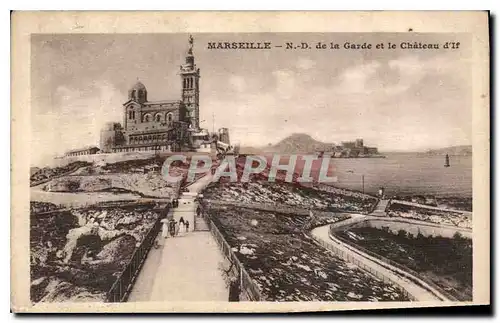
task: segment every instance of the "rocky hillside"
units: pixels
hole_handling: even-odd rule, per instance
[[[264,148],[266,152],[279,153],[285,154],[296,153],[313,153],[317,151],[330,149],[333,144],[329,143],[324,143],[316,140],[309,135],[300,133],[295,133],[272,146]]]
[[[272,153],[287,154],[314,153],[318,151],[323,151],[331,149],[333,143],[326,143],[316,140],[307,134],[299,133],[294,133],[273,145],[269,145],[264,147],[260,147],[242,146],[239,151],[243,154],[265,154]]]
[[[58,211],[47,214],[35,213],[40,209],[40,205],[32,205],[32,212],[30,217],[31,285],[31,298],[33,302],[96,301],[102,301],[119,274],[123,270],[130,260],[134,251],[155,223],[161,212],[154,203],[149,204],[115,207],[110,208],[94,207],[71,210]]]

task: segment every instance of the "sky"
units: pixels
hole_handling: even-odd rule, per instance
[[[319,33],[193,34],[196,64],[201,69],[200,90],[200,114],[201,126],[208,129],[226,127],[230,129],[231,140],[245,146],[264,146],[278,141],[293,133],[305,133],[320,141],[336,143],[363,137],[365,145],[378,147],[380,151],[418,151],[455,145],[471,145],[471,101],[470,38],[465,34],[363,33]],[[33,35],[31,42],[31,124],[32,164],[36,164],[67,150],[99,143],[99,132],[106,121],[122,122],[128,89],[139,79],[147,87],[149,100],[180,99],[181,83],[178,72],[187,51],[188,34],[59,34],[55,35]],[[450,41],[460,42],[460,49],[419,50],[387,49],[387,43],[415,42],[443,44]],[[208,48],[208,42],[272,42],[271,50],[220,50]],[[385,49],[315,49],[317,42],[345,44],[384,43]],[[306,42],[313,48],[286,50],[285,42]]]

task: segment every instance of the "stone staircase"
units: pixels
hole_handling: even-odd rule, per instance
[[[388,199],[381,199],[372,213],[370,213],[370,215],[377,216],[385,217],[387,216],[387,212],[386,214],[385,210],[390,200]]]
[[[195,216],[195,222],[194,231],[209,231],[209,228],[205,220],[202,216]]]

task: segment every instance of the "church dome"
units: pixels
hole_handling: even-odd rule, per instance
[[[146,90],[146,88],[142,82],[139,81],[138,80],[130,90]]]
[[[143,83],[139,82],[138,80],[129,91],[129,99],[134,100],[141,103],[147,101],[147,92],[146,88]]]

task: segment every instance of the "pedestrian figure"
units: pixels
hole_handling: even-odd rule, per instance
[[[185,231],[188,232],[189,232],[189,221],[186,220],[185,223]]]
[[[165,218],[160,221],[162,224],[162,236],[163,238],[167,238],[168,236],[168,219]]]
[[[165,218],[159,221],[162,223],[162,230],[160,236],[157,237],[154,242],[154,246],[155,248],[159,248],[163,243],[160,243],[160,239],[163,240],[167,238],[168,234],[168,220]]]
[[[200,217],[201,211],[200,207],[198,206],[196,210],[197,217]]]
[[[176,232],[176,224],[175,220],[171,220],[169,223],[169,226],[170,234],[173,238],[174,237],[176,233],[175,230]]]
[[[178,223],[176,221],[174,226],[175,228],[175,235],[176,237],[179,233],[180,227]]]
[[[179,233],[184,233],[185,229],[184,231],[185,227],[185,221],[182,216],[179,221]]]

